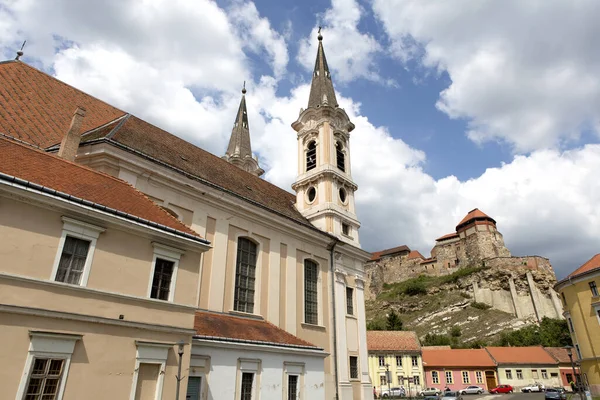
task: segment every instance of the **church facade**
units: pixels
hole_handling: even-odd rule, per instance
[[[221,159],[135,116],[111,106],[20,61],[0,62],[0,103],[5,112],[0,112],[0,133],[7,139],[18,141],[59,156],[71,147],[74,162],[126,182],[211,244],[197,260],[198,279],[189,298],[194,298],[193,335],[181,338],[186,345],[181,398],[194,399],[371,399],[372,389],[368,372],[364,301],[365,276],[364,263],[371,255],[360,248],[354,193],[358,189],[351,176],[350,133],[354,127],[343,109],[339,108],[324,51],[321,35],[308,105],[292,125],[298,136],[298,177],[293,186],[294,195],[259,178],[264,172],[252,153],[244,88],[229,146]],[[160,383],[145,382],[145,396],[132,389],[130,398],[174,398],[161,390],[174,387],[176,377],[166,372]],[[74,109],[86,109],[77,119],[78,134],[65,138]],[[12,356],[18,368],[26,368],[25,357]],[[137,376],[141,373],[132,366],[130,371],[118,372]],[[33,306],[45,311],[46,304],[32,302]],[[68,399],[69,379],[63,389]],[[77,341],[74,350],[85,343]],[[81,379],[95,379],[91,374]]]

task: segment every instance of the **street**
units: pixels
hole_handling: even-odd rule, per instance
[[[463,400],[526,400],[544,400],[544,393],[526,393],[516,392],[512,394],[497,394],[467,395],[463,396]]]

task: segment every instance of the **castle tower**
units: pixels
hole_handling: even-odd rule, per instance
[[[246,92],[245,84],[242,90],[242,97],[233,127],[232,132],[227,150],[225,154],[222,158],[239,168],[258,176],[262,175],[265,171],[259,165],[257,159],[252,154],[245,96]]]
[[[500,257],[511,257],[510,251],[505,246],[502,234],[497,229],[495,220],[476,208],[470,211],[461,221],[456,227],[456,232],[461,240],[465,242],[465,254],[467,259],[471,264],[476,265],[482,260],[489,258]]]
[[[298,177],[292,188],[297,193],[296,204],[297,209],[318,228],[337,236],[344,241],[359,246],[358,230],[360,225],[355,212],[354,194],[358,186],[352,181],[349,143],[350,133],[355,127],[343,109],[339,108],[324,51],[321,33],[318,34],[318,50],[313,74],[308,106],[305,110],[301,109],[297,121],[291,125],[297,133],[298,153]]]

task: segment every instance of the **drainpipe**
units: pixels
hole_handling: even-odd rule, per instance
[[[336,246],[340,241],[337,237],[329,246],[330,256],[330,267],[332,280],[331,293],[332,297],[333,319],[333,348],[334,366],[335,388],[335,400],[339,400],[339,388],[338,365],[338,359],[337,338],[336,309],[335,286],[336,282],[335,280],[334,257],[334,250]]]

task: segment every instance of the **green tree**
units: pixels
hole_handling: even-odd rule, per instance
[[[423,346],[448,346],[452,344],[450,337],[440,334],[433,334],[427,333],[422,343]]]
[[[398,314],[393,310],[391,310],[387,317],[386,324],[386,330],[399,331],[403,329],[403,323]]]
[[[450,335],[455,338],[457,338],[461,336],[462,334],[461,328],[459,326],[455,325],[451,328],[450,333]]]
[[[517,330],[509,332],[503,332],[500,337],[497,344],[501,346],[537,346],[539,345],[549,347],[563,347],[567,345],[571,345],[570,335],[566,321],[544,317],[539,325],[535,325],[527,326]]]
[[[368,322],[366,328],[371,331],[378,331],[385,330],[385,324],[380,320],[375,320],[377,321],[372,321]]]

